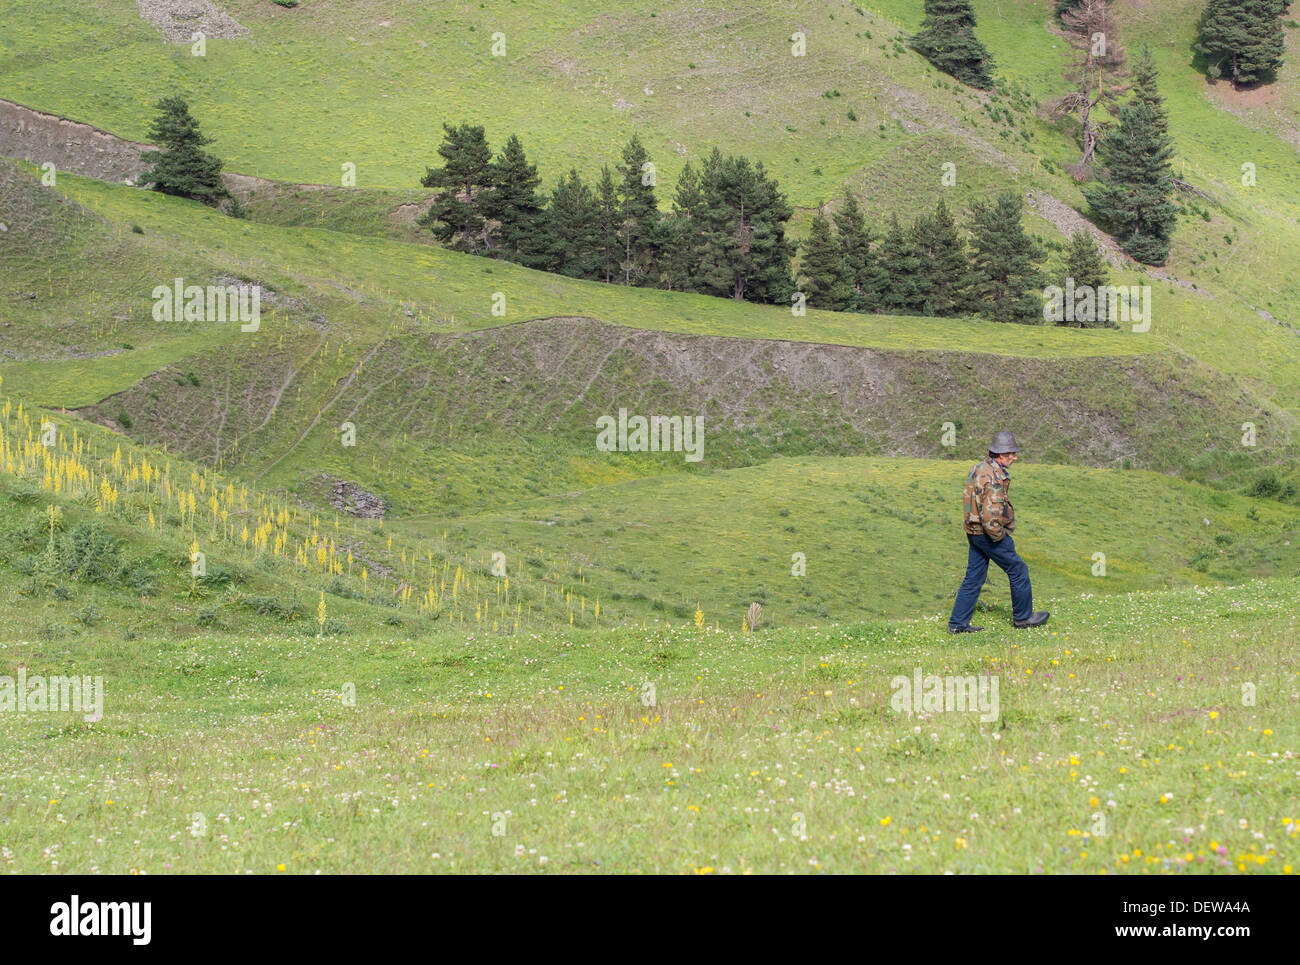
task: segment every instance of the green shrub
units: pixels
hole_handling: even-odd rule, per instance
[[[36,630],[38,638],[44,641],[52,641],[64,639],[68,633],[66,625],[56,620],[50,619],[45,619]]]
[[[1256,478],[1247,491],[1248,496],[1258,498],[1281,499],[1290,499],[1296,494],[1295,484],[1289,482],[1283,483],[1272,469],[1265,469]]]
[[[368,602],[368,597],[364,590],[356,587],[339,576],[334,576],[325,588],[326,592],[334,596],[361,601]]]
[[[19,505],[34,505],[42,499],[41,490],[35,485],[25,480],[17,479],[11,484],[9,494],[10,500]]]
[[[127,568],[124,574],[123,582],[133,593],[145,596],[156,596],[159,588],[156,575],[146,567],[140,566]]]
[[[241,605],[260,615],[271,615],[286,620],[290,619],[289,609],[276,599],[268,596],[246,596],[239,599]]]
[[[237,579],[237,574],[228,567],[214,564],[207,566],[205,574],[196,581],[207,588],[216,588],[228,586]]]
[[[215,606],[202,609],[196,620],[197,625],[204,628],[223,629],[224,626],[221,620],[221,612],[219,606]]]
[[[77,524],[71,531],[58,537],[56,541],[56,553],[66,574],[95,583],[112,584],[119,580],[123,569],[120,551],[121,543],[97,520],[89,520]]]

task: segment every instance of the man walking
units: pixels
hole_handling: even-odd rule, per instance
[[[1015,527],[1014,511],[1009,499],[1010,476],[1006,469],[1018,459],[1019,447],[1011,431],[1000,431],[995,434],[986,458],[970,470],[964,493],[964,528],[969,546],[968,566],[965,578],[957,594],[948,627],[949,633],[976,632],[984,629],[970,624],[987,572],[989,561],[995,562],[1009,576],[1014,626],[1020,628],[1039,626],[1048,620],[1049,612],[1033,611],[1031,586],[1027,565],[1017,554],[1011,534]]]

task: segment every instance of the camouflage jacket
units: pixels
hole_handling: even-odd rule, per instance
[[[976,464],[969,473],[964,492],[964,529],[967,534],[984,535],[993,542],[1000,542],[1006,533],[1013,532],[1015,527],[1014,510],[1009,500],[1010,477],[1008,472],[993,459],[987,457],[981,462]]]

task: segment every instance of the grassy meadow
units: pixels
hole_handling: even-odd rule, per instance
[[[103,721],[89,725],[75,715],[0,714],[5,761],[0,868],[21,873],[610,872],[727,873],[898,872],[902,873],[1291,874],[1300,855],[1295,800],[1297,723],[1296,580],[1288,579],[1101,598],[1084,593],[1045,601],[1056,616],[1042,631],[1016,631],[998,625],[978,637],[951,638],[937,619],[743,632],[691,625],[595,632],[558,629],[515,635],[378,633],[349,638],[257,633],[205,638],[99,636],[92,646],[7,642],[6,657],[36,671],[103,675]],[[903,713],[892,708],[895,675],[909,678],[922,674],[993,675],[998,680],[998,721],[985,723],[973,712]]]

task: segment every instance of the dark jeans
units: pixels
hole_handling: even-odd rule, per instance
[[[969,545],[968,565],[965,578],[957,594],[948,626],[955,628],[964,628],[970,624],[987,572],[989,561],[996,563],[1009,577],[1014,621],[1028,620],[1032,613],[1032,593],[1027,564],[1017,555],[1011,534],[1006,534],[1000,542],[993,542],[983,535],[966,534]]]

